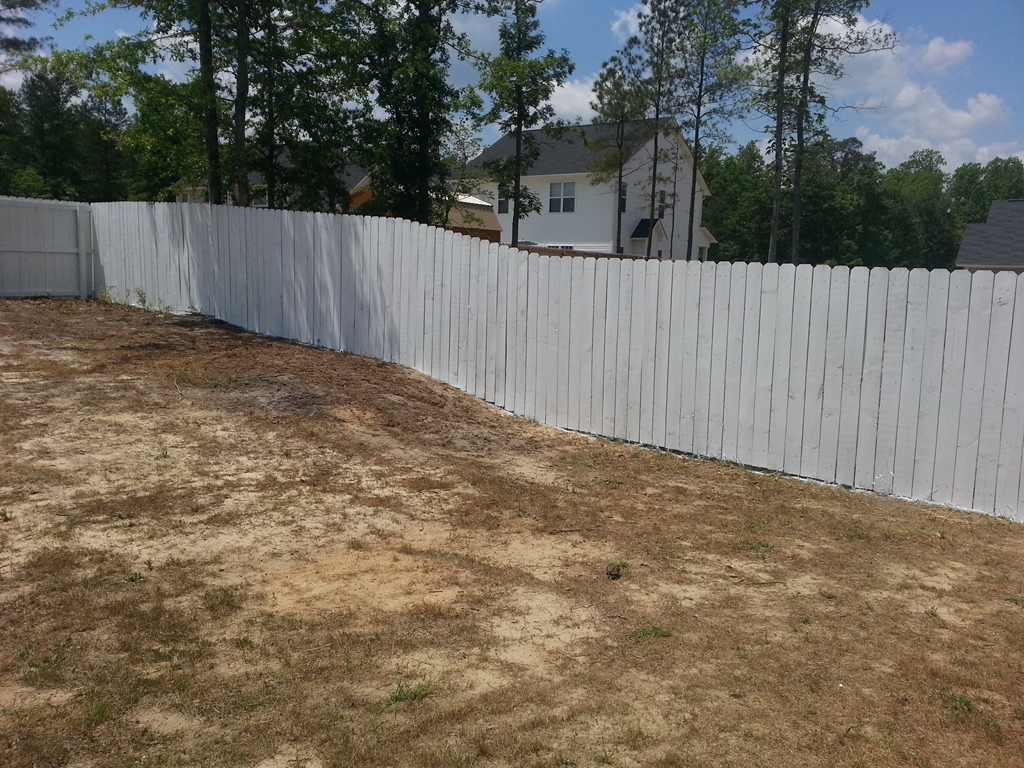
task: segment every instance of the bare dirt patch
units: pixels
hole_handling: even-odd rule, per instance
[[[1024,766],[1024,526],[992,518],[827,488],[564,433],[510,416],[405,368],[263,338],[198,317],[173,317],[79,301],[1,301],[0,306],[0,766],[39,766],[594,766]]]

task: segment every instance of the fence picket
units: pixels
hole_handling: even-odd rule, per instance
[[[572,297],[571,258],[567,256],[562,256],[555,259],[558,302],[557,339],[555,349],[557,354],[556,395],[554,421],[547,422],[562,428],[568,427],[569,409],[569,375],[571,362],[570,358],[571,308]]]
[[[863,374],[861,380],[861,393],[857,432],[857,444],[856,461],[853,484],[861,488],[871,488],[874,482],[876,446],[879,424],[883,347],[885,336],[886,310],[889,279],[888,270],[877,268],[871,270],[868,277]]]
[[[910,496],[913,488],[914,459],[918,446],[918,434],[920,418],[920,404],[925,342],[929,280],[928,271],[914,268],[911,272],[906,309],[906,329],[901,390],[897,428],[896,458],[894,466],[893,493],[902,496]]]
[[[671,344],[671,313],[673,280],[672,261],[658,263],[657,268],[656,293],[651,311],[656,312],[656,337],[654,347],[654,362],[655,384],[652,407],[653,413],[653,429],[652,444],[663,447],[667,446],[669,369]]]
[[[727,268],[727,264],[703,263],[700,275],[699,297],[695,303],[698,315],[697,330],[697,341],[694,360],[694,402],[692,422],[693,430],[692,452],[697,455],[708,455],[709,415],[711,392],[712,345],[715,333],[715,290],[718,270]]]
[[[615,377],[613,437],[620,439],[629,439],[629,404],[630,366],[635,363],[631,358],[630,336],[631,328],[634,269],[638,263],[624,259],[620,264],[620,270],[617,295],[617,321],[616,325],[617,337],[615,342],[616,362],[613,372]]]
[[[769,449],[773,378],[776,355],[776,324],[779,278],[779,266],[775,264],[766,264],[761,274],[760,311],[755,388],[754,426],[751,447],[751,452],[748,463],[758,466],[767,466]]]
[[[809,350],[814,269],[811,265],[800,265],[795,269],[792,332],[790,346],[790,365],[786,433],[787,439],[783,462],[783,470],[792,474],[799,474],[803,465],[802,457],[804,421],[804,404],[809,363]]]
[[[778,277],[776,316],[775,323],[777,331],[771,389],[768,451],[766,463],[767,468],[777,471],[783,470],[785,459],[785,448],[788,436],[787,429],[790,380],[792,358],[793,312],[795,297],[796,269],[794,265],[788,264],[780,267]]]
[[[658,314],[658,284],[660,273],[661,262],[652,260],[645,263],[643,283],[636,281],[635,287],[641,298],[639,302],[634,299],[633,314],[633,325],[641,329],[638,351],[640,356],[638,400],[637,442],[647,445],[654,445],[654,416],[657,387],[656,353]]]
[[[720,458],[724,431],[725,409],[725,385],[729,363],[728,354],[731,275],[733,271],[733,264],[723,263],[718,265],[715,278],[713,301],[710,305],[713,321],[710,356],[710,366],[707,373],[708,379],[707,441],[705,449],[706,455]]]
[[[821,425],[823,412],[829,308],[828,300],[831,294],[831,268],[822,265],[814,267],[812,276],[810,318],[807,346],[807,364],[805,386],[803,394],[803,417],[800,474],[817,477],[820,457]]]
[[[599,331],[600,347],[595,356],[595,380],[599,383],[598,397],[595,397],[595,410],[600,419],[600,434],[611,436],[614,432],[616,351],[615,346],[618,334],[618,292],[620,284],[621,259],[611,259],[598,265],[598,281],[605,288],[605,297],[601,305],[602,309],[603,328]]]
[[[730,460],[738,460],[740,455],[739,444],[741,425],[741,399],[750,392],[745,391],[743,378],[741,374],[744,362],[744,340],[746,325],[745,319],[748,269],[732,269],[729,279],[729,308],[726,350],[726,369],[724,389],[723,422],[721,455]],[[751,347],[756,351],[756,344]],[[754,407],[751,399],[750,408]]]
[[[569,347],[567,390],[567,428],[579,431],[581,422],[581,411],[586,408],[582,395],[582,383],[589,375],[583,375],[583,355],[588,333],[580,331],[586,324],[585,306],[592,306],[592,295],[584,295],[584,269],[585,259],[574,257],[569,260],[570,268],[569,278],[570,288],[569,318],[567,340]]]
[[[834,482],[836,478],[836,463],[838,451],[843,382],[843,369],[847,330],[850,272],[849,267],[836,267],[831,272],[830,289],[827,301],[828,328],[826,333],[824,378],[821,402],[821,416],[817,477],[828,482]]]
[[[867,321],[867,309],[870,274],[868,268],[858,267],[850,271],[849,280],[844,358],[843,364],[835,478],[836,482],[848,486],[853,484],[856,467],[857,443],[865,360],[865,340]]]
[[[520,415],[525,414],[525,406],[527,383],[527,337],[529,302],[528,288],[529,272],[529,255],[521,251],[513,250],[510,255],[513,267],[513,280],[516,286],[514,294],[515,300],[512,306],[515,316],[514,349],[510,352],[513,356],[514,384],[514,412]]]
[[[1024,278],[1018,275],[1016,279],[1010,350],[1008,357],[1002,435],[997,463],[997,472],[993,510],[998,514],[1012,517],[1020,514],[1021,484],[1024,479],[1024,469],[1021,464],[1024,459]]]

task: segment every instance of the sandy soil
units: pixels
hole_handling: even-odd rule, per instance
[[[260,338],[199,317],[173,317],[78,301],[0,302],[0,696],[0,761],[4,765],[240,765],[270,768],[354,765],[977,765],[1024,766],[1024,527],[1002,520],[828,488],[569,434],[521,420],[413,372],[378,362]]]

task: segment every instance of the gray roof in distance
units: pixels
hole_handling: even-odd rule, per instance
[[[992,202],[986,224],[968,224],[956,261],[957,267],[1024,270],[1024,199],[1000,200]]]
[[[614,135],[615,127],[609,124],[596,124],[576,127],[565,131],[561,138],[551,138],[541,129],[526,131],[525,134],[532,137],[540,150],[539,156],[528,172],[530,176],[581,173],[588,172],[595,157],[601,154],[591,149],[587,143],[602,138],[610,138]],[[485,150],[470,162],[470,167],[477,167],[491,161],[513,156],[515,152],[514,138],[508,133]],[[639,141],[637,148],[644,142]],[[639,120],[635,126],[640,127]]]

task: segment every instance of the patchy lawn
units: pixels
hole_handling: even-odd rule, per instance
[[[1024,766],[1024,527],[1004,520],[844,491],[568,434],[516,418],[404,368],[262,338],[199,317],[164,317],[127,308],[70,301],[0,301],[0,766],[152,766],[336,766]]]

